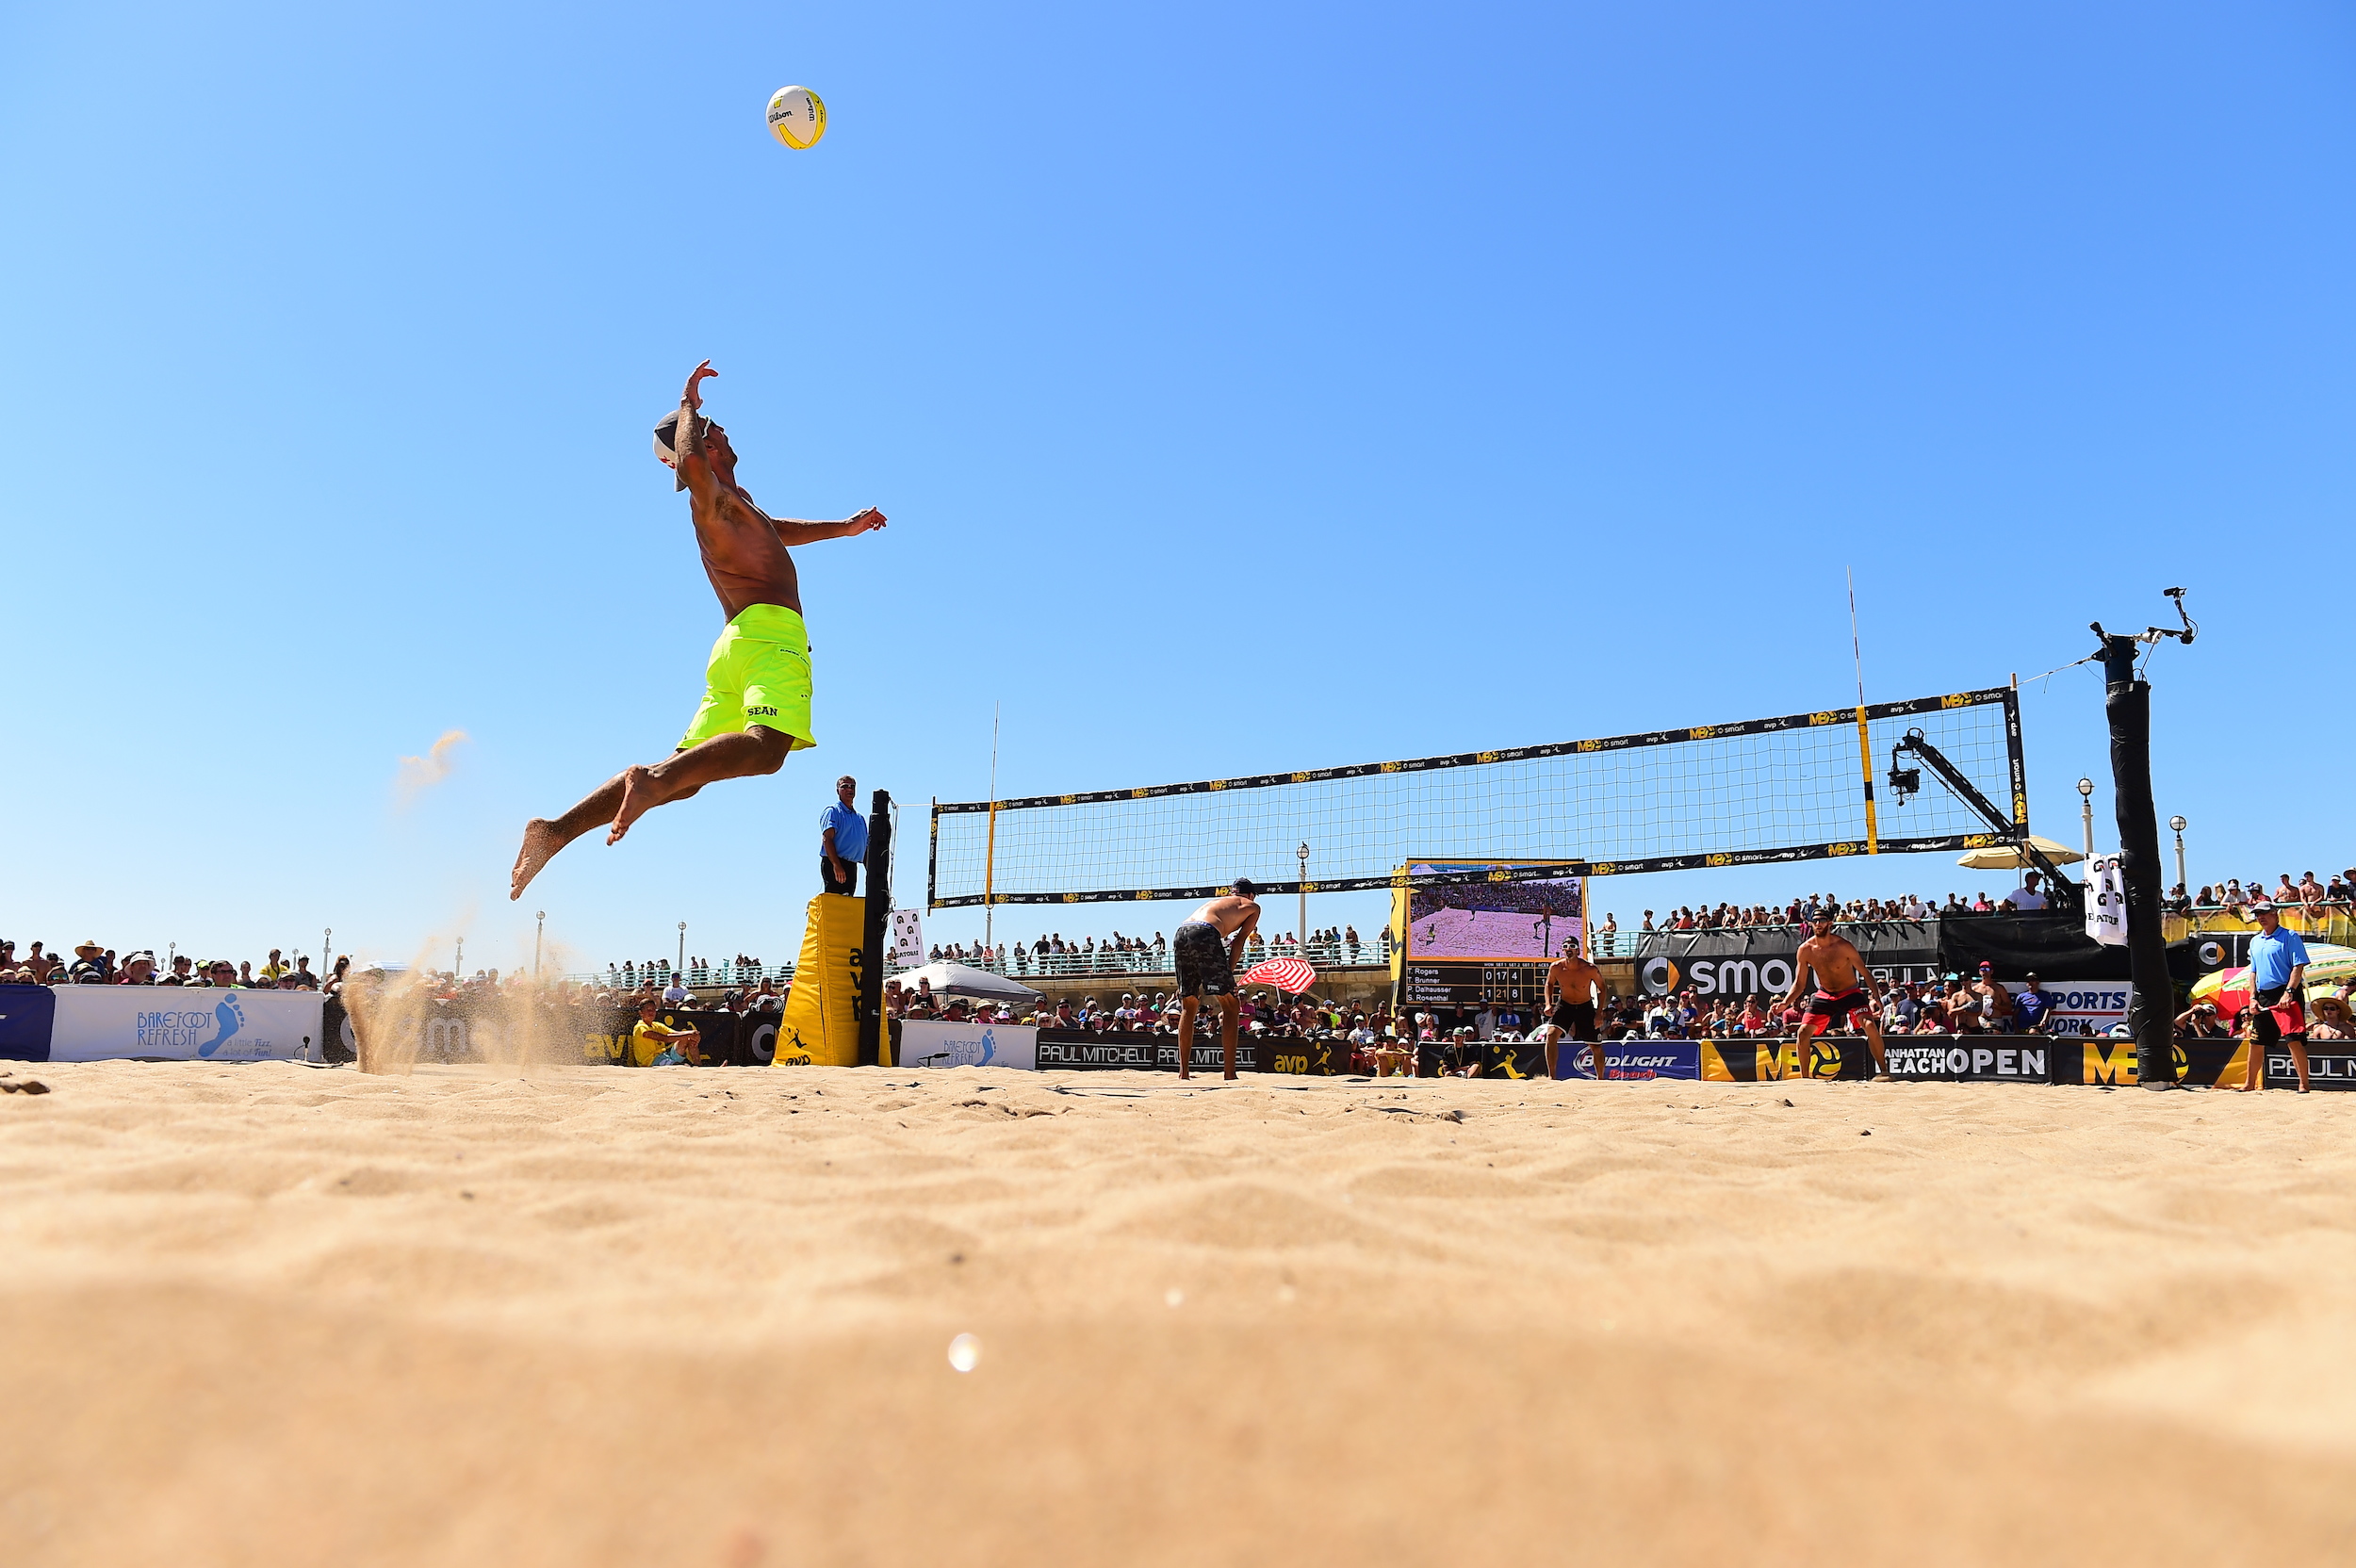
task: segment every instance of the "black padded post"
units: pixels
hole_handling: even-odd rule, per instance
[[[858,1059],[860,1066],[875,1066],[880,1062],[883,1018],[883,990],[889,943],[888,924],[892,895],[892,828],[888,791],[873,791],[865,860],[867,887],[859,970],[859,978]]]
[[[2131,635],[2104,634],[2101,655],[2106,674],[2105,710],[2109,728],[2115,810],[2126,898],[2127,935],[2134,993],[2129,1021],[2136,1045],[2138,1079],[2148,1088],[2173,1088],[2172,992],[2163,925],[2163,873],[2150,762],[2150,684],[2135,673],[2139,641]]]

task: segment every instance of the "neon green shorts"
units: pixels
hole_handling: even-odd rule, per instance
[[[712,647],[707,666],[705,694],[679,745],[682,749],[707,740],[760,726],[781,731],[793,740],[789,750],[813,747],[810,720],[812,686],[805,623],[798,612],[777,605],[757,604],[746,607],[726,626]]]

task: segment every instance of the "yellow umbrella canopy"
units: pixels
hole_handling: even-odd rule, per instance
[[[1959,857],[1957,863],[1966,868],[1977,870],[2009,870],[2034,865],[2014,845],[1997,844],[1972,850]],[[2032,836],[2029,841],[2055,865],[2074,864],[2084,859],[2083,854],[2042,837]]]

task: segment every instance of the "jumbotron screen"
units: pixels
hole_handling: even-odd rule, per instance
[[[1411,889],[1407,893],[1406,954],[1411,958],[1544,961],[1560,955],[1565,940],[1585,938],[1585,878],[1567,877],[1514,883],[1460,883]],[[1493,869],[1498,862],[1410,862],[1410,873],[1418,875]]]

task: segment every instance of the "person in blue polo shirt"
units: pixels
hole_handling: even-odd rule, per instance
[[[857,781],[849,775],[837,779],[837,801],[821,812],[822,848],[821,859],[822,891],[851,896],[855,893],[858,869],[866,852],[867,824],[853,806]]]
[[[2042,989],[2038,975],[2032,972],[2027,975],[2023,989],[2013,997],[2014,1018],[2017,1031],[2025,1034],[2042,1033],[2042,1025],[2053,1010],[2053,997]]]
[[[2304,1044],[2303,982],[2310,956],[2299,933],[2281,927],[2275,904],[2261,899],[2249,906],[2261,930],[2250,939],[2248,952],[2253,1001],[2244,1013],[2242,1037],[2248,1047],[2244,1091],[2259,1087],[2265,1053],[2275,1044],[2288,1043],[2301,1094],[2310,1090],[2309,1069]]]

